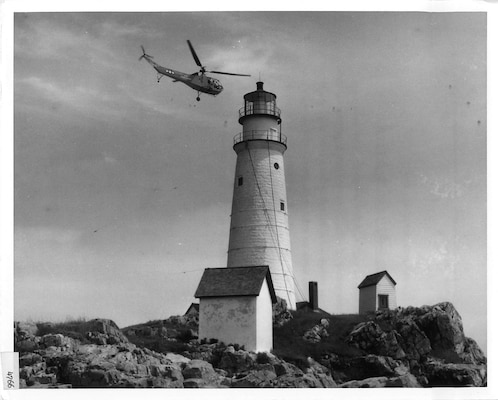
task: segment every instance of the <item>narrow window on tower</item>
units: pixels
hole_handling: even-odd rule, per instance
[[[243,184],[243,177],[241,176],[239,177],[238,178],[238,186],[242,186]]]
[[[285,211],[285,204],[282,200],[280,203],[280,209],[281,211]]]

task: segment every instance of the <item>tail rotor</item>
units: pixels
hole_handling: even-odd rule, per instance
[[[147,54],[146,55],[145,49],[143,45],[141,45],[142,52],[143,52],[142,56],[139,57],[139,61],[144,58],[149,59],[153,59],[153,57]]]

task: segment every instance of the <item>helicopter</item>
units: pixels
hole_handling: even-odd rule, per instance
[[[161,77],[166,76],[173,79],[173,82],[181,82],[197,91],[196,101],[200,101],[200,93],[206,93],[215,96],[223,91],[223,87],[218,79],[213,78],[206,75],[206,72],[211,73],[238,76],[244,76],[249,77],[250,75],[216,71],[207,71],[205,66],[203,66],[192,45],[189,39],[187,41],[188,45],[192,55],[196,63],[200,68],[199,72],[197,72],[190,74],[175,70],[170,68],[166,68],[153,61],[153,57],[147,54],[143,45],[141,47],[143,53],[139,60],[145,59],[157,72],[157,81],[159,84]]]

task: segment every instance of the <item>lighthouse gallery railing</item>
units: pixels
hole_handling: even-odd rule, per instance
[[[234,136],[234,145],[238,143],[243,141],[254,140],[267,140],[272,141],[279,142],[285,145],[287,144],[287,137],[281,133],[275,130],[251,130],[247,131],[241,132]]]

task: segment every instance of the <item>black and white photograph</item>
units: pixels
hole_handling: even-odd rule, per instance
[[[241,389],[256,388],[271,398],[281,398],[283,389],[306,388],[306,396],[380,396],[384,398],[492,398],[488,367],[491,357],[491,273],[488,269],[489,189],[489,10],[476,1],[473,8],[370,10],[236,10],[232,7],[192,10],[152,10],[28,8],[9,3],[2,21],[12,48],[3,53],[3,130],[6,188],[11,198],[2,211],[7,217],[2,264],[2,339],[1,353],[18,353],[15,391],[5,391],[13,400],[36,392],[44,396],[89,396],[73,389],[147,389],[151,397],[202,395],[232,396]],[[104,391],[114,397],[130,391]]]

